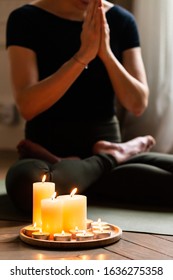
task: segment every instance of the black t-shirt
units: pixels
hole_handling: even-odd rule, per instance
[[[18,8],[12,12],[9,16],[7,24],[7,31],[6,46],[17,45],[31,49],[36,53],[40,80],[44,79],[56,71],[59,67],[73,56],[78,50],[80,46],[80,36],[83,22],[64,19],[33,5],[28,4]],[[58,122],[67,121],[91,122],[111,118],[115,113],[115,94],[105,68],[100,59],[97,56],[93,61],[89,63],[87,70],[84,70],[74,83],[60,100],[55,103],[51,108],[40,114],[26,124],[26,129],[27,133],[31,133],[41,129],[45,130],[46,126],[53,127],[58,129]],[[132,14],[120,6],[114,5],[106,14],[107,19],[110,29],[110,43],[113,52],[120,62],[122,61],[122,52],[127,49],[139,46],[139,36],[135,20]]]
[[[74,21],[63,19],[35,6],[29,5],[25,5],[13,11],[9,17],[7,27],[7,47],[11,45],[17,45],[32,49],[36,53],[37,57],[39,73],[39,79],[41,80],[55,72],[58,68],[75,54],[80,46],[80,35],[82,27],[82,22]],[[110,81],[103,65],[99,58],[95,58],[89,65],[88,70],[85,70],[62,98],[50,109],[42,115],[49,113],[51,117],[61,120],[68,120],[72,118],[76,119],[80,116],[81,119],[98,119],[110,116],[114,114],[114,93]],[[110,28],[111,48],[121,63],[122,52],[127,49],[139,46],[139,38],[134,18],[129,12],[118,6],[114,6],[106,14]]]

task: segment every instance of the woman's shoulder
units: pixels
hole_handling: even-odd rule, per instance
[[[34,18],[38,20],[39,14],[41,15],[42,12],[41,9],[37,9],[37,7],[33,5],[29,4],[25,4],[25,5],[20,6],[13,10],[11,12],[9,15],[8,19],[14,20],[12,19],[16,20],[15,21],[19,19],[26,19],[24,20],[31,18],[32,18],[33,21],[34,19]]]
[[[34,41],[29,39],[34,36],[35,25],[36,27],[38,22],[38,17],[36,16],[32,5],[27,4],[22,6],[18,7],[12,11],[11,12],[8,17],[7,21],[6,32],[6,47],[10,46],[11,45],[15,45],[26,46],[31,48],[31,43],[28,42],[30,41]]]
[[[120,5],[111,3],[107,1],[103,1],[104,5],[104,6],[106,13],[110,14],[114,16],[120,17],[124,19],[127,18],[133,18],[134,16],[131,12],[122,6]]]
[[[106,14],[108,21],[118,25],[121,26],[121,25],[124,26],[124,24],[136,25],[136,20],[132,12],[131,12],[125,8],[119,5],[115,4],[111,5],[109,5]]]

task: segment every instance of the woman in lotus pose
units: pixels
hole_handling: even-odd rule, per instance
[[[155,143],[153,137],[149,135],[137,138],[122,144],[116,109],[116,101],[120,102],[123,107],[135,115],[140,116],[146,109],[148,102],[149,91],[142,59],[138,32],[134,18],[131,13],[119,6],[103,0],[38,0],[14,10],[9,16],[7,26],[7,47],[10,61],[12,82],[15,100],[20,113],[26,121],[25,132],[25,139],[18,144],[19,159],[9,170],[6,177],[6,190],[16,206],[22,210],[32,212],[32,182],[41,181],[43,174],[47,174],[47,180],[55,182],[58,194],[69,193],[73,186],[77,186],[79,193],[85,193],[90,198],[98,197],[105,200],[111,198],[114,203],[118,201],[143,203],[148,198],[148,202],[157,203],[171,202],[170,196],[173,179],[173,157],[149,152]],[[167,183],[167,194],[157,191]]]

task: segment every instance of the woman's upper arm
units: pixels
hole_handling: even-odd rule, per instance
[[[124,51],[123,54],[123,65],[129,74],[130,74],[145,86],[148,87],[146,75],[145,69],[141,53],[141,48],[139,47],[135,47],[137,48],[132,48]]]
[[[10,64],[10,68],[12,84],[14,95],[17,105],[19,105],[21,96],[24,89],[38,82],[38,71],[37,67],[36,56],[34,52],[30,49],[18,46],[11,46],[9,47],[8,48],[8,53]]]

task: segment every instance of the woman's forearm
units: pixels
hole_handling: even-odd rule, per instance
[[[116,96],[124,108],[125,108],[130,112],[137,116],[141,115],[147,107],[148,103],[148,98],[149,92],[144,69],[141,60],[138,67],[139,71],[133,65],[130,70],[129,60],[127,64],[129,68],[128,71],[126,69],[115,57],[111,51],[105,60],[104,58],[104,64],[106,68],[114,90],[116,95]]]
[[[78,61],[74,58],[72,58],[67,62],[56,72],[52,75],[45,79],[37,82],[32,85],[25,87],[21,90],[20,94],[17,94],[17,103],[20,111],[23,117],[27,120],[31,119],[37,115],[48,109],[60,99],[74,82],[82,72],[85,68],[85,64]]]

